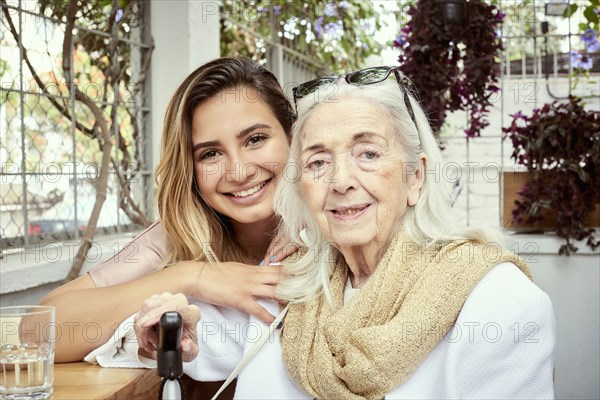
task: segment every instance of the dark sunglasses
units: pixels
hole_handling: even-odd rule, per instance
[[[413,109],[408,96],[408,91],[405,85],[404,79],[401,75],[397,66],[382,66],[380,67],[373,67],[364,69],[350,73],[344,76],[328,76],[308,81],[293,88],[293,96],[297,114],[297,102],[301,99],[323,87],[333,84],[343,78],[349,84],[359,86],[374,84],[386,80],[393,71],[399,87],[403,95],[406,108],[413,123],[417,127]]]

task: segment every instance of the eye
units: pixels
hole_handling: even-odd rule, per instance
[[[323,160],[316,160],[311,162],[307,165],[309,169],[315,170],[323,168],[325,165],[325,161]]]
[[[220,153],[219,151],[212,149],[208,150],[207,150],[200,154],[200,155],[197,159],[197,161],[209,161],[216,158]]]
[[[328,155],[321,153],[312,156],[307,160],[305,168],[315,171],[320,171],[326,169],[328,165],[332,160]]]
[[[380,152],[372,148],[366,148],[362,149],[359,155],[362,159],[369,160],[375,160],[379,158],[381,154]]]
[[[264,134],[257,134],[250,137],[247,142],[248,145],[256,145],[262,142],[267,139],[267,136]]]

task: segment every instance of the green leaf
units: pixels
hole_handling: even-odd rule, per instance
[[[594,8],[596,7],[590,6],[586,8],[583,13],[587,20],[591,22],[596,24],[599,23],[599,18],[597,14],[595,13]]]
[[[600,5],[600,0],[590,0],[590,2],[592,6],[596,6],[596,7]]]
[[[570,17],[575,13],[578,8],[577,4],[571,4],[570,6],[566,7],[563,13],[563,17],[566,18]]]
[[[589,28],[589,25],[584,23],[580,23],[579,26],[580,31],[584,31]]]

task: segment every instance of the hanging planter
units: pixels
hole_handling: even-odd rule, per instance
[[[433,129],[436,136],[443,124],[447,113],[459,110],[465,110],[469,117],[469,124],[465,132],[468,137],[480,136],[481,130],[489,125],[486,115],[491,104],[490,99],[493,94],[499,91],[498,82],[500,74],[501,40],[498,34],[504,15],[493,5],[479,0],[459,1],[419,0],[408,12],[411,18],[394,45],[402,50],[399,60],[402,72],[410,78],[419,91],[419,99],[430,120]]]
[[[535,184],[535,175],[528,171],[504,171],[502,175],[502,191],[503,196],[502,207],[502,225],[504,229],[521,233],[528,233],[549,232],[556,231],[557,225],[557,216],[556,212],[549,208],[549,202],[543,200],[538,203],[537,209],[533,210],[535,217],[528,213],[523,214],[520,206],[525,206],[522,194],[526,195],[531,192],[530,186]],[[583,220],[584,227],[600,227],[600,199],[598,199],[595,206],[592,211],[586,214]],[[556,179],[552,171],[546,171],[548,181]]]
[[[528,175],[520,178],[522,182],[507,190],[507,185],[515,184],[516,178],[505,175],[504,210],[504,218],[510,217],[509,223],[516,227],[552,228],[558,236],[567,240],[561,247],[558,254],[568,254],[578,251],[572,240],[587,240],[587,245],[595,250],[600,244],[595,235],[595,227],[600,227],[600,216],[598,204],[600,200],[600,112],[585,109],[580,98],[570,96],[566,103],[554,102],[534,111],[530,117],[519,112],[514,115],[511,125],[503,130],[511,140],[513,145],[512,159],[527,169]],[[512,213],[508,213],[509,208],[513,208]]]
[[[447,1],[441,1],[438,3],[438,7],[441,13],[441,17],[447,30],[451,32],[453,27],[458,26],[466,22],[466,1],[462,0],[449,0]]]

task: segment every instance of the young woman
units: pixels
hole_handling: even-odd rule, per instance
[[[181,84],[170,101],[164,123],[161,158],[156,170],[157,200],[160,220],[134,239],[127,251],[136,262],[127,261],[117,255],[83,276],[56,289],[42,299],[41,304],[55,306],[57,322],[60,332],[56,345],[56,362],[77,361],[109,339],[121,322],[140,307],[141,303],[151,295],[163,292],[183,293],[208,303],[234,308],[255,316],[266,322],[273,321],[273,316],[257,302],[258,298],[276,298],[274,288],[283,275],[278,267],[256,265],[280,260],[296,249],[273,237],[278,221],[273,212],[274,191],[288,157],[294,111],[273,74],[261,66],[242,58],[221,58],[203,65],[188,76]]]

